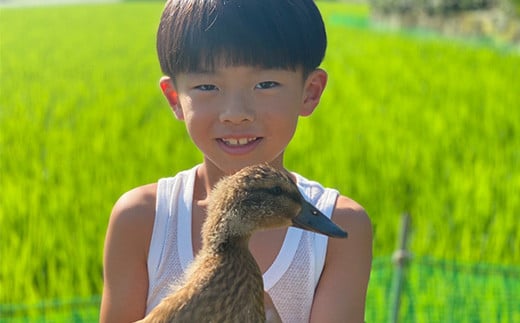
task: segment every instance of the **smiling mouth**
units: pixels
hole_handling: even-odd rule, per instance
[[[249,137],[247,138],[221,138],[220,140],[224,143],[229,146],[237,147],[238,146],[243,146],[255,141],[259,139],[259,137]]]

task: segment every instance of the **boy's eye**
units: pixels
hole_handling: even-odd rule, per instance
[[[199,85],[194,87],[194,88],[202,91],[213,91],[218,89],[215,85],[207,84],[203,84]]]
[[[264,81],[259,83],[254,87],[257,89],[268,89],[273,88],[279,85],[279,83],[275,81]]]

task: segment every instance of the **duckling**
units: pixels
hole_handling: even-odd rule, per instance
[[[254,231],[278,227],[293,226],[335,237],[345,238],[348,234],[340,228],[304,199],[287,171],[276,169],[266,164],[262,164],[245,168],[240,171],[219,181],[210,193],[207,216],[202,228],[202,247],[187,271],[183,282],[140,322],[265,322],[264,295],[262,274],[248,247],[249,240]]]

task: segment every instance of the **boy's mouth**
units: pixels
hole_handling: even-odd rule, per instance
[[[237,146],[243,146],[248,144],[259,139],[258,137],[248,137],[246,138],[221,138],[220,140],[227,145],[230,146],[236,147]]]
[[[263,137],[236,137],[234,138],[221,138],[217,139],[217,143],[218,142],[222,150],[229,154],[234,155],[242,155],[250,153],[261,143]]]

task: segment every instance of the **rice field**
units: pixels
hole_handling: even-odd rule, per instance
[[[329,72],[329,82],[320,106],[312,117],[301,119],[298,131],[286,154],[289,168],[341,191],[364,205],[375,225],[374,256],[387,259],[395,248],[399,218],[403,212],[410,212],[413,223],[409,246],[416,257],[429,257],[466,264],[481,263],[504,266],[519,266],[520,246],[518,216],[520,212],[520,95],[516,88],[520,81],[520,55],[513,50],[480,43],[403,33],[387,32],[366,27],[367,7],[322,2],[321,6],[328,28],[329,46],[323,67]],[[126,190],[188,168],[202,160],[180,123],[174,119],[159,91],[158,80],[161,75],[155,53],[155,33],[162,7],[162,2],[130,2],[101,5],[0,9],[0,286],[0,304],[36,303],[42,300],[100,295],[102,287],[102,250],[105,231],[112,204]],[[384,298],[385,292],[378,293],[372,285],[374,298]]]

